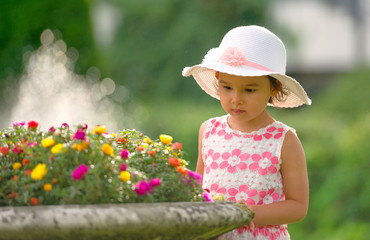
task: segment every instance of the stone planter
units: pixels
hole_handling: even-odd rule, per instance
[[[149,203],[127,204],[97,205],[77,205],[22,207],[0,207],[1,222],[0,227],[0,239],[10,239],[14,240],[33,239],[41,240],[46,239],[111,239],[155,239],[159,240],[168,239],[213,239],[221,234],[249,223],[254,215],[245,205],[228,202],[217,202],[213,203],[205,202],[178,202],[174,203]]]

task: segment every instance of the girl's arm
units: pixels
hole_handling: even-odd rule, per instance
[[[300,221],[304,219],[307,213],[309,198],[309,192],[306,161],[304,151],[298,137],[293,132],[289,131],[286,135],[283,145],[281,156],[282,160],[281,171],[284,184],[285,200],[275,203],[264,205],[257,205],[249,206],[255,213],[254,223],[257,225],[278,225],[291,223]]]
[[[199,132],[198,143],[198,158],[196,168],[196,172],[202,175],[203,178],[204,168],[204,163],[202,157],[202,147],[203,133],[206,125],[207,124],[203,123],[200,128]]]

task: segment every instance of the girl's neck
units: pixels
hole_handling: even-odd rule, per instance
[[[227,121],[228,124],[230,128],[243,132],[248,133],[255,131],[256,131],[269,125],[276,121],[275,120],[275,119],[271,117],[271,115],[265,110],[264,112],[257,117],[250,120],[246,120],[238,119],[230,115],[228,116]]]

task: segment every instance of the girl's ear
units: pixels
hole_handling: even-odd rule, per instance
[[[273,97],[279,93],[279,90],[275,88],[273,88],[271,92],[271,96]]]
[[[271,95],[274,96],[278,94],[282,88],[282,83],[280,81],[276,80],[276,85],[278,86],[275,86],[272,88]]]
[[[217,72],[219,71],[215,72],[215,75],[216,79],[219,79],[219,72]]]

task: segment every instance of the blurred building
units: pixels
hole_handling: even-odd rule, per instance
[[[286,29],[288,32],[286,39],[282,36],[284,42],[288,42],[287,46],[288,56],[288,64],[287,71],[291,74],[298,78],[303,79],[303,85],[314,90],[327,83],[334,75],[352,70],[362,65],[370,66],[370,0],[276,0],[272,2],[270,11],[275,23],[279,28]]]

